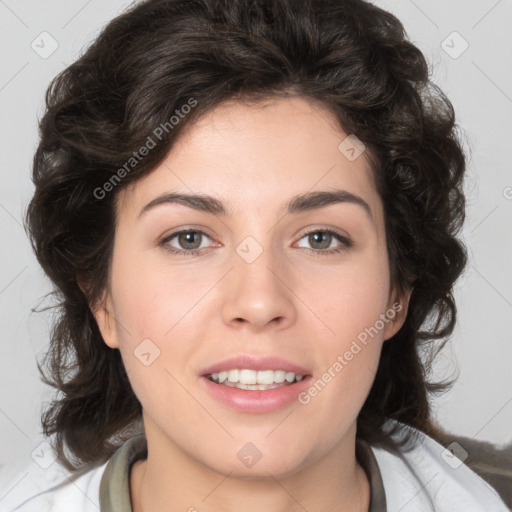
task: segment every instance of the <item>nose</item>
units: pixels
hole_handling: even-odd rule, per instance
[[[296,307],[291,278],[283,269],[284,265],[279,267],[270,250],[265,250],[255,261],[248,263],[236,254],[233,256],[234,264],[224,283],[223,295],[222,314],[225,324],[238,329],[248,329],[255,332],[270,328],[285,329],[294,323],[296,319]]]

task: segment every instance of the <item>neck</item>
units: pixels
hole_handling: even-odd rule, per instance
[[[237,477],[235,471],[219,472],[201,463],[158,434],[163,434],[146,428],[148,447],[148,459],[134,463],[130,476],[130,488],[133,512],[181,510],[191,512],[212,512],[220,510],[242,512],[259,512],[264,509],[268,512],[340,511],[367,512],[369,507],[370,487],[364,471],[355,459],[355,433],[342,440],[323,457],[294,472],[288,472],[286,476],[274,475],[266,471],[253,478]]]

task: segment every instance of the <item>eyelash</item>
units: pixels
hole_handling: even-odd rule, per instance
[[[352,247],[353,243],[347,238],[332,229],[325,228],[323,229],[317,229],[304,233],[299,240],[301,240],[305,237],[317,233],[322,233],[330,235],[339,241],[342,244],[336,248],[328,249],[306,249],[316,256],[322,256],[340,253]],[[210,238],[205,232],[199,230],[189,229],[185,229],[173,233],[162,240],[159,244],[168,252],[175,255],[187,256],[198,255],[206,248],[192,249],[193,250],[177,249],[166,244],[171,240],[181,234],[194,233],[200,234]]]

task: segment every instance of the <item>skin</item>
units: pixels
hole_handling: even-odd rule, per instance
[[[377,193],[367,153],[350,162],[337,147],[347,137],[328,109],[300,98],[278,98],[255,106],[229,101],[189,125],[164,162],[152,172],[120,192],[117,204],[117,223],[109,287],[103,305],[94,311],[106,345],[120,351],[133,388],[143,407],[149,459],[135,463],[130,476],[132,504],[135,512],[172,510],[229,511],[368,510],[369,484],[355,457],[356,418],[370,390],[378,364],[383,342],[398,332],[406,315],[408,296],[400,296],[391,288],[382,203]],[[277,356],[309,369],[316,380],[348,349],[357,335],[369,327],[398,301],[403,309],[305,406],[297,402],[271,413],[247,413],[234,410],[213,398],[199,382],[199,371],[228,357],[246,354]],[[362,198],[370,206],[370,214],[359,205],[347,202],[287,215],[282,205],[300,193],[342,189]],[[204,193],[221,200],[231,211],[230,217],[202,212],[181,204],[162,204],[139,215],[143,207],[163,192]],[[200,241],[203,252],[191,256],[171,254],[164,247],[184,248],[177,237],[161,245],[163,239],[179,230],[192,227],[207,234]],[[331,228],[353,242],[349,248],[333,237],[328,248],[344,248],[339,252],[326,255],[324,246],[306,234]],[[133,353],[143,339],[149,339],[160,349],[160,356],[146,367]],[[249,235],[264,249],[252,264],[241,258],[235,248]],[[258,463],[248,469],[236,454],[249,441],[263,454]]]

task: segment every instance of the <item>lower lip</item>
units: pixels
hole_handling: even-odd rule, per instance
[[[299,394],[309,387],[311,376],[304,377],[302,380],[293,384],[267,390],[245,390],[214,383],[206,377],[202,376],[201,380],[213,397],[228,406],[241,412],[254,413],[263,413],[281,410],[296,401]]]

